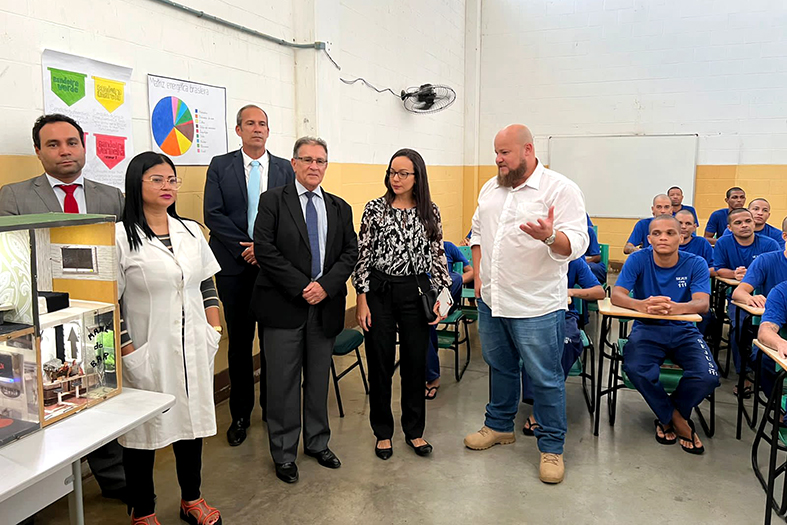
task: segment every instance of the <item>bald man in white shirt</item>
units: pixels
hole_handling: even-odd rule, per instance
[[[584,255],[589,243],[584,198],[578,186],[562,175],[544,167],[536,157],[531,132],[524,125],[512,125],[498,132],[494,142],[498,175],[482,187],[473,221],[471,241],[474,268],[479,268],[480,274],[475,280],[475,294],[478,299],[479,329],[484,359],[490,367],[491,385],[484,427],[464,439],[469,449],[479,450],[515,442],[514,425],[520,390],[520,358],[524,364],[524,372],[533,388],[534,414],[539,426],[534,429],[541,455],[540,480],[546,483],[560,483],[564,476],[563,449],[567,427],[565,408],[565,386],[561,363],[564,335],[564,312],[567,307],[567,263]]]

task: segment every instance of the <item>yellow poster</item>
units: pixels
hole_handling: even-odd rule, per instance
[[[107,111],[111,113],[124,103],[124,97],[125,83],[94,76],[93,77],[95,88],[95,98]]]

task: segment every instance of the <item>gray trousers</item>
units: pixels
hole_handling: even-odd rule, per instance
[[[264,327],[264,348],[267,365],[267,423],[271,455],[275,463],[295,462],[301,429],[301,383],[304,391],[303,421],[304,449],[311,452],[319,452],[327,448],[330,436],[327,406],[330,368],[335,338],[328,338],[324,335],[317,308],[311,306],[306,323],[297,328],[285,329]]]

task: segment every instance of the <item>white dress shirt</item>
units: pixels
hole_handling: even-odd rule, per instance
[[[246,184],[248,189],[249,178],[252,167],[251,165],[252,161],[256,160],[260,162],[260,194],[265,192],[268,188],[269,157],[267,150],[259,159],[253,159],[245,153],[245,152],[241,147],[241,150],[243,161]]]
[[[83,214],[87,213],[84,185],[84,176],[80,174],[80,176],[69,184],[76,184],[78,185],[73,194],[78,206],[79,213]],[[46,174],[47,179],[52,187],[62,210],[64,209],[64,203],[66,195],[65,191],[57,186],[66,184],[48,174]]]
[[[327,215],[325,199],[321,188],[319,185],[314,191],[315,195],[312,199],[317,215],[319,234],[320,251],[319,255],[320,259],[320,272],[315,279],[322,277],[325,257],[327,233],[328,226],[327,223]],[[306,221],[306,208],[309,198],[305,195],[309,190],[305,188],[296,178],[295,183],[304,217]]]
[[[576,184],[559,173],[545,168],[539,161],[536,168],[528,179],[516,188],[509,188],[498,185],[496,177],[488,181],[481,189],[472,225],[471,246],[481,246],[480,278],[482,283],[481,297],[492,311],[492,317],[523,318],[537,317],[559,310],[567,310],[567,263],[584,255],[589,242],[583,194]],[[522,231],[519,226],[527,222],[536,222],[538,218],[546,219],[550,206],[554,206],[554,230],[566,234],[571,246],[571,256],[563,256],[554,253],[551,248]]]

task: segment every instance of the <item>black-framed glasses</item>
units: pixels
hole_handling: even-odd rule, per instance
[[[159,189],[163,187],[165,183],[168,183],[171,187],[178,188],[182,187],[183,179],[176,177],[167,177],[157,176],[153,175],[148,179],[143,179],[143,181],[151,184],[153,188]]]
[[[311,165],[312,163],[316,163],[318,167],[322,167],[327,166],[328,160],[323,158],[301,157],[294,157],[298,160],[302,162],[307,165]]]
[[[402,180],[406,179],[416,174],[413,172],[409,172],[405,170],[400,171],[396,171],[391,169],[387,169],[386,173],[389,178],[393,178],[394,176],[398,176],[398,178]]]

